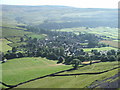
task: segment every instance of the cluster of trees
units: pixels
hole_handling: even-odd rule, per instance
[[[83,49],[80,50],[81,54],[77,55],[73,54],[75,55],[66,55],[64,49],[62,48],[55,48],[57,49],[49,48],[45,48],[41,47],[43,48],[38,48],[38,50],[32,51],[27,51],[23,53],[19,52],[17,52],[16,48],[14,48],[10,51],[9,51],[4,55],[3,60],[6,59],[20,58],[23,57],[45,57],[50,60],[58,60],[57,64],[58,63],[62,63],[68,65],[72,64],[75,69],[77,68],[80,63],[81,65],[81,62],[85,61],[100,60],[103,62],[110,61],[118,61],[116,60],[120,61],[120,50],[113,50],[105,51],[91,50],[91,53],[90,54],[86,52],[85,53]]]
[[[98,43],[101,38],[93,34],[85,33],[81,33],[78,35],[75,34],[70,32],[64,32],[50,31],[42,30],[38,28],[39,29],[32,27],[34,28],[29,27],[28,31],[33,31],[34,29],[34,32],[42,33],[47,34],[47,37],[44,39],[40,39],[28,37],[26,36],[27,39],[25,41],[22,37],[20,40],[21,42],[25,42],[24,41],[28,44],[24,45],[22,45],[18,47],[13,47],[11,51],[9,51],[5,54],[3,54],[3,61],[5,58],[8,59],[18,58],[25,57],[46,57],[47,59],[54,60],[58,60],[57,64],[58,63],[63,63],[68,65],[72,64],[74,68],[78,68],[77,67],[81,62],[86,61],[94,60],[109,61],[114,61],[118,59],[118,54],[120,54],[120,53],[119,49],[118,51],[113,50],[107,51],[103,51],[91,50],[91,53],[86,52],[81,48],[90,48],[107,46],[104,44],[100,44]],[[84,45],[82,45],[80,44],[83,43],[88,43]]]

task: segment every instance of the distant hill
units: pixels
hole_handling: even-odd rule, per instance
[[[12,25],[21,24],[39,25],[42,28],[52,29],[65,28],[78,27],[82,26],[89,27],[97,27],[101,26],[112,27],[117,27],[117,20],[118,18],[117,11],[118,13],[117,9],[110,9],[92,8],[78,8],[63,6],[52,6],[48,5],[38,6],[25,6],[7,5],[2,5],[2,16],[3,24],[14,24]],[[47,27],[48,26],[50,27]]]

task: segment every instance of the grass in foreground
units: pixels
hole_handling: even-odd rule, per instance
[[[35,58],[29,57],[31,58],[24,58],[12,59],[3,64],[2,65],[2,71],[3,77],[1,78],[3,78],[2,82],[3,82],[10,85],[14,85],[19,83],[22,82],[32,79],[42,76],[54,73],[60,71],[65,70],[71,68],[71,66],[62,65],[58,65],[57,66],[56,61],[48,60],[44,58]]]
[[[112,76],[113,76],[118,73],[118,69],[116,69],[102,74],[92,75],[85,75],[69,76],[60,76],[52,77],[48,77],[38,80],[24,84],[17,87],[15,88],[86,88],[92,84],[92,83],[96,81],[100,81]]]
[[[77,70],[67,72],[61,73],[59,74],[69,74],[82,73],[89,73],[96,72],[100,72],[111,69],[117,67],[118,67],[118,61],[113,61],[115,62],[102,62],[94,64],[89,65],[82,67]]]

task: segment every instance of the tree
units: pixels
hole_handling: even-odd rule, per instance
[[[20,39],[20,42],[23,42],[24,40],[22,36]]]
[[[117,56],[117,61],[120,61],[120,55]]]
[[[64,49],[63,47],[60,47],[60,55],[63,56],[65,54]]]
[[[111,51],[112,55],[115,55],[116,53],[116,52],[113,48]]]
[[[69,65],[70,65],[72,60],[73,60],[73,56],[67,56],[66,55],[64,64]]]
[[[44,56],[48,59],[53,60],[57,60],[57,55],[53,53],[48,53],[47,56]]]
[[[77,58],[83,62],[84,60],[85,62],[85,56],[81,55],[80,54]]]
[[[92,61],[91,59],[89,64],[92,65]]]
[[[107,55],[115,55],[116,52],[113,50],[109,50],[111,51],[107,51]]]
[[[20,52],[16,54],[16,57],[20,58],[23,57],[23,54]]]
[[[89,41],[88,46],[89,48],[93,48],[98,45],[98,42],[96,41]]]
[[[12,49],[13,54],[14,53],[18,50],[14,47]]]
[[[71,63],[75,70],[76,69],[77,69],[79,65],[80,63],[81,65],[81,61],[78,59],[73,59]]]
[[[109,58],[105,55],[106,56],[101,56],[101,61],[104,62],[109,61]]]
[[[91,53],[94,53],[99,51],[96,49],[92,50],[91,49]]]
[[[113,55],[112,54],[109,58],[109,61],[116,61],[117,60],[115,56]]]
[[[117,53],[117,55],[120,55],[120,50],[118,50]]]
[[[57,65],[59,63],[63,63],[63,61],[65,61],[64,57],[60,56],[58,59]]]

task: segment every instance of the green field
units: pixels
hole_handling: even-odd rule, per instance
[[[0,41],[0,47],[1,45],[0,51],[5,52],[9,50],[11,50],[12,47],[16,47],[22,45],[22,44],[24,45],[27,43],[25,42],[20,42],[20,38],[23,37],[25,41],[26,39],[27,38],[23,35],[27,35],[28,37],[41,39],[47,36],[44,34],[37,34],[30,32],[24,31],[26,30],[18,27],[16,28],[15,26],[11,26],[8,28],[4,28],[3,26],[2,31],[2,37],[1,38],[7,38],[9,41],[5,40],[7,39],[2,40],[2,39]],[[23,29],[21,30],[16,30],[18,29]],[[10,29],[13,28],[15,29]]]
[[[26,35],[32,38],[42,39],[46,37],[48,35],[44,34],[37,34],[31,33],[33,34]]]
[[[6,45],[12,42],[5,40],[7,39],[0,39],[0,48],[1,46],[0,50],[1,52],[5,52],[12,49],[12,47],[11,47],[8,45]]]
[[[109,40],[111,41],[107,40],[103,40],[99,42],[104,43],[113,47],[119,48],[119,46],[120,42],[116,41],[112,40],[114,41]]]
[[[111,50],[112,49],[117,50],[117,48],[109,47],[102,47],[100,48],[88,48],[82,49],[86,52],[88,52],[92,50],[96,50],[100,51]]]
[[[103,62],[90,65],[83,67],[82,67],[77,70],[72,71],[68,72],[60,73],[61,74],[68,74],[81,73],[89,73],[96,72],[100,72],[111,69],[117,67],[118,67],[118,62],[116,61],[112,62]]]
[[[27,43],[23,42],[19,42],[21,43],[10,43],[9,46],[14,47],[20,46],[21,45],[25,45]]]
[[[103,27],[90,28],[82,27],[78,27],[76,28],[67,28],[56,30],[58,31],[71,32],[75,32],[73,33],[79,34],[79,32],[83,32],[84,34],[84,32],[91,33],[98,35],[102,35],[101,36],[103,35],[106,36],[106,39],[112,38],[111,39],[117,40],[118,38],[118,29],[117,28]],[[108,38],[108,37],[109,37],[109,38]]]
[[[30,32],[27,32],[23,30],[12,29],[8,28],[2,28],[2,37],[6,37],[17,36],[24,36],[26,34],[30,34]]]
[[[15,43],[20,42],[20,38],[22,38],[20,36],[17,36],[13,37],[7,37],[7,39]]]
[[[57,72],[63,70],[65,70],[73,67],[69,66],[56,64],[56,61],[48,60],[44,58],[35,58],[29,57],[31,58],[21,58],[8,60],[7,62],[2,64],[2,70],[3,78],[2,76],[3,80],[2,81],[7,84],[14,85],[19,83],[22,82],[32,79],[42,76]]]
[[[17,87],[18,88],[86,88],[92,84],[92,83],[96,81],[100,81],[112,76],[113,76],[118,73],[118,69],[116,69],[105,73],[93,75],[85,75],[69,76],[61,76],[51,77],[47,77],[43,79],[38,80],[24,84]],[[95,71],[95,72],[97,71],[98,72],[102,70],[103,68],[108,69],[109,69],[118,65],[118,62],[105,62],[101,63],[88,66],[86,66],[77,70],[70,72],[72,71],[70,71],[63,73],[60,74],[78,73],[79,71],[79,73],[86,72],[91,72]],[[113,67],[108,66],[110,65]],[[93,70],[91,70],[92,68]],[[93,68],[94,66],[94,69]]]

